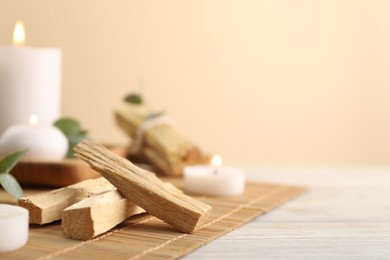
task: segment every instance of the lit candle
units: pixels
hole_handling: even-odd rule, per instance
[[[0,47],[0,134],[7,128],[12,125],[26,123],[32,111],[38,115],[43,125],[50,125],[59,117],[60,107],[61,71],[61,64],[62,54],[61,50],[53,48],[40,48],[24,47],[25,39],[25,33],[22,21],[18,21],[15,27],[13,38],[13,46],[5,47]]]
[[[18,206],[14,206],[5,204],[0,204],[0,253],[15,250],[24,246],[27,242],[28,238],[29,218],[28,219],[29,214],[28,210],[24,208]]]
[[[24,149],[28,149],[22,160],[59,160],[65,157],[68,147],[68,141],[64,134],[57,128],[53,126],[42,126],[38,124],[38,118],[36,115],[32,115],[29,120],[29,125],[15,125],[8,128],[0,138],[0,152],[2,156]]]
[[[239,195],[244,191],[245,185],[245,175],[244,171],[238,168],[226,167],[221,166],[223,160],[218,156],[214,156],[212,160],[212,166],[198,165],[185,167],[184,172],[184,183],[185,191],[190,193],[208,195]]]

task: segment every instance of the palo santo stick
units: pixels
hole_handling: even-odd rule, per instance
[[[143,213],[146,211],[132,203],[120,193],[116,190],[92,196],[77,203],[65,209],[62,214],[62,219],[61,226],[64,235],[69,238],[81,240],[88,240],[111,229],[131,216],[137,214]]]
[[[75,147],[75,155],[86,162],[114,185],[126,197],[131,201],[144,209],[149,213],[157,217],[181,231],[190,233],[196,230],[204,223],[211,211],[211,206],[188,196],[178,191],[167,188],[161,180],[156,177],[151,173],[136,166],[127,160],[111,152],[103,146],[88,140],[84,140]]]
[[[209,156],[201,152],[199,148],[182,135],[177,129],[163,120],[162,123],[152,124],[143,131],[141,147],[138,147],[137,142],[139,131],[144,128],[145,124],[150,123],[148,116],[152,111],[145,105],[127,105],[115,111],[116,120],[119,126],[133,139],[134,143],[132,148],[136,147],[141,148],[131,153],[143,156],[159,170],[159,173],[169,176],[179,176],[183,175],[183,169],[186,165],[209,163]]]
[[[61,226],[64,235],[69,238],[81,240],[88,240],[111,229],[131,216],[145,212],[146,211],[134,204],[122,195],[118,190],[106,192],[92,196],[72,205],[64,210],[62,214],[62,219]],[[163,182],[167,189],[175,190],[182,193],[182,191],[172,184],[167,182]]]
[[[61,212],[67,207],[91,195],[117,189],[113,185],[104,178],[100,177],[99,178],[86,180],[66,187],[28,197],[25,197],[18,199],[18,205],[28,209],[30,214],[30,223],[37,224],[46,224],[61,219]]]

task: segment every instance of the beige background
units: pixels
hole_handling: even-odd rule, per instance
[[[115,125],[112,113],[126,93],[143,88],[147,101],[157,109],[163,109],[177,121],[183,131],[206,150],[220,153],[229,163],[302,164],[390,164],[390,1],[305,1],[275,0],[262,1],[224,0],[187,1],[69,0],[0,0],[0,45],[10,45],[14,21],[19,18],[25,21],[28,45],[40,47],[47,46],[63,48],[64,56],[62,114],[78,118],[96,140],[123,143],[128,140]]]

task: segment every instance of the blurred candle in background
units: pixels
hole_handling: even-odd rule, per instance
[[[59,117],[60,109],[60,105],[62,58],[62,53],[60,49],[52,48],[39,48],[25,47],[25,32],[22,20],[16,22],[13,37],[13,46],[0,47],[0,135],[11,125],[26,123],[33,112],[40,118],[40,124],[45,125],[51,124]]]
[[[43,126],[38,122],[39,120],[36,115],[32,115],[29,119],[29,124],[13,125],[6,129],[0,137],[0,157],[25,149],[29,149],[23,157],[23,160],[27,161],[36,160],[46,161],[53,160],[60,160],[64,158],[68,149],[68,141],[64,134],[57,128],[53,126]]]
[[[212,158],[212,165],[200,165],[188,166],[184,168],[184,188],[186,192],[195,194],[204,195],[227,196],[240,195],[245,189],[245,174],[243,170],[238,168],[222,166],[222,159],[218,154]]]

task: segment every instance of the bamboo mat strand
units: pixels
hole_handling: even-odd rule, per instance
[[[197,198],[211,205],[213,209],[207,222],[196,232],[192,234],[181,233],[162,221],[147,214],[143,214],[130,218],[113,229],[89,241],[80,241],[68,239],[63,236],[59,222],[44,226],[30,226],[29,241],[25,247],[16,251],[0,255],[0,258],[13,259],[102,259],[176,259],[216,239],[259,216],[277,207],[304,192],[304,188],[293,186],[248,182],[244,194],[232,197],[203,196]]]

